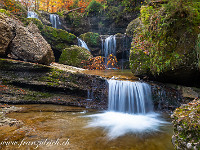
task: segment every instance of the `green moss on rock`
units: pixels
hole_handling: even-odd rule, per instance
[[[10,12],[4,9],[0,9],[0,12],[6,14],[4,15],[10,16],[11,15]]]
[[[133,21],[133,26],[129,28],[128,33],[133,33],[133,39],[132,46],[130,54],[130,65],[132,72],[136,75],[142,75],[146,74],[151,75],[155,75],[164,74],[170,71],[177,70],[184,68],[189,71],[196,68],[198,70],[197,66],[198,62],[197,53],[196,48],[195,48],[198,35],[200,32],[199,24],[200,20],[199,2],[195,0],[189,1],[190,0],[183,1],[179,0],[173,1],[174,0],[169,0],[167,4],[163,4],[157,5],[152,2],[151,5],[143,6],[141,7],[141,11],[140,20],[135,23]],[[137,27],[136,31],[134,28],[135,24]],[[137,24],[140,22],[140,25]]]
[[[134,19],[136,20],[131,21],[127,27],[126,32],[127,35],[131,37],[131,35],[132,37],[135,31],[138,27],[140,24],[141,26],[141,20],[138,18]]]
[[[83,60],[87,60],[92,57],[91,53],[86,49],[85,48],[74,45],[75,46],[72,46],[69,48],[64,49],[60,57],[59,62],[60,63],[64,64],[78,67],[82,67],[81,63]]]
[[[61,51],[67,47],[68,47],[77,43],[77,39],[75,35],[67,32],[67,31],[61,29],[57,29],[49,26],[43,25],[41,21],[35,18],[27,18],[27,24],[31,22],[32,22],[37,25],[37,26],[40,30],[42,35],[45,39],[51,46],[51,47],[53,50],[55,55],[56,61],[59,59],[60,55],[63,52]]]
[[[100,45],[101,44],[100,40],[101,42],[100,35],[98,33],[88,32],[83,34],[82,35],[81,33],[80,38],[86,42],[89,47],[95,47]]]
[[[172,117],[173,121],[172,122],[174,126],[174,134],[172,138],[172,142],[175,147],[175,149],[196,149],[200,149],[200,99],[196,99],[191,102],[185,105],[183,105],[179,108],[176,109],[171,117]]]

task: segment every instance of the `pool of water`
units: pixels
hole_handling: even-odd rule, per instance
[[[103,126],[90,126],[90,123],[94,121],[93,115],[98,115],[104,113],[93,110],[89,110],[84,108],[55,105],[38,105],[19,105],[16,107],[24,107],[24,110],[19,112],[14,112],[7,115],[8,117],[18,119],[16,120],[20,120],[25,124],[21,127],[16,127],[12,129],[6,130],[6,131],[0,128],[0,133],[3,138],[0,140],[5,140],[9,141],[14,140],[18,142],[18,145],[12,145],[4,146],[3,149],[18,149],[22,150],[29,149],[35,149],[35,148],[43,150],[49,149],[54,150],[70,149],[73,150],[172,150],[173,148],[171,141],[171,137],[173,133],[172,125],[170,123],[166,124],[159,128],[159,131],[146,132],[142,133],[126,132],[125,134],[118,136],[114,138],[109,138],[108,133],[109,131]],[[123,121],[123,116],[119,116],[118,120],[120,125]],[[159,116],[166,121],[170,121],[168,116],[163,117]],[[32,141],[34,144],[30,145]],[[136,122],[139,120],[135,120]],[[126,125],[126,123],[122,125]]]

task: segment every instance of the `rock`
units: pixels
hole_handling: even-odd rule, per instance
[[[13,35],[9,24],[7,23],[5,17],[6,19],[6,16],[0,13],[0,55],[4,56],[6,55],[6,51],[8,47],[8,46],[10,43],[13,37]]]
[[[73,45],[77,44],[77,39],[75,35],[61,29],[56,29],[52,27],[46,26],[44,25],[40,30],[42,35],[51,46],[53,50],[55,57],[56,61],[58,61],[62,52],[66,47],[71,47],[69,46]]]
[[[130,38],[125,34],[117,33],[116,35],[115,33],[116,41],[116,56],[118,60],[121,59],[123,59],[128,60],[129,58],[129,53],[131,46],[131,38]]]
[[[193,85],[199,85],[200,81],[199,77],[200,73],[199,69],[200,63],[198,57],[200,53],[200,30],[199,25],[200,19],[200,15],[199,11],[195,16],[192,10],[198,9],[197,2],[194,0],[190,1],[190,4],[184,1],[185,2],[176,4],[174,0],[169,0],[167,4],[159,4],[154,10],[153,6],[146,5],[141,7],[140,21],[134,23],[137,27],[135,30],[133,22],[133,27],[129,29],[131,34],[133,30],[133,36],[132,47],[130,53],[130,66],[132,71],[135,75],[139,77],[148,76],[150,80],[155,80],[168,83],[173,83],[190,86]],[[142,27],[136,25],[141,21]],[[189,10],[184,7],[192,7]],[[176,12],[174,12],[173,8],[177,8]],[[180,27],[183,23],[185,25]],[[194,19],[189,19],[191,17]],[[192,28],[189,27],[192,25]],[[167,11],[170,9],[171,11]],[[192,29],[189,31],[188,29]]]
[[[88,59],[93,57],[90,52],[86,49],[85,48],[74,45],[75,46],[72,46],[69,48],[64,49],[59,60],[59,63],[66,64],[64,65],[69,65],[78,67],[82,67],[81,62],[84,60],[88,60]]]
[[[138,18],[135,19],[129,23],[126,30],[126,34],[130,37],[131,37],[135,34],[134,33],[137,29],[137,28],[142,26],[142,23],[140,19]]]
[[[199,133],[200,128],[199,119],[200,105],[200,101],[199,99],[195,99],[187,104],[183,105],[175,110],[171,116],[173,125],[174,127],[174,134],[172,137],[172,142],[176,150],[177,149],[183,149],[187,150],[194,149],[199,149],[200,147],[200,131]]]
[[[11,58],[20,59],[26,61],[34,62],[48,65],[52,62],[55,61],[53,54],[53,52],[50,46],[40,34],[39,30],[36,25],[35,25],[31,23],[27,28],[19,25],[16,25],[16,29],[15,33],[16,35],[14,39],[12,41],[10,45],[10,51],[9,49],[10,56]]]
[[[79,37],[85,42],[86,42],[87,45],[89,49],[90,49],[93,56],[100,56],[101,54],[102,45],[100,44],[102,44],[100,36],[98,33],[90,32],[86,32],[88,33],[81,34]]]

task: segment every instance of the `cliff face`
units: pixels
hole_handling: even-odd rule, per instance
[[[191,150],[189,149],[198,150],[200,147],[200,101],[199,99],[195,99],[189,103],[181,106],[180,108],[177,108],[171,116],[173,121],[172,122],[174,126],[174,134],[172,138],[172,142],[175,147],[175,149],[182,149]]]

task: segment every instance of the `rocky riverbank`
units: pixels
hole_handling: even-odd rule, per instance
[[[14,126],[19,126],[23,124],[22,122],[15,119],[10,118],[6,117],[6,113],[7,115],[8,113],[18,111],[22,109],[19,107],[10,106],[5,104],[6,105],[0,104],[0,127],[3,126],[12,126],[16,125]]]

